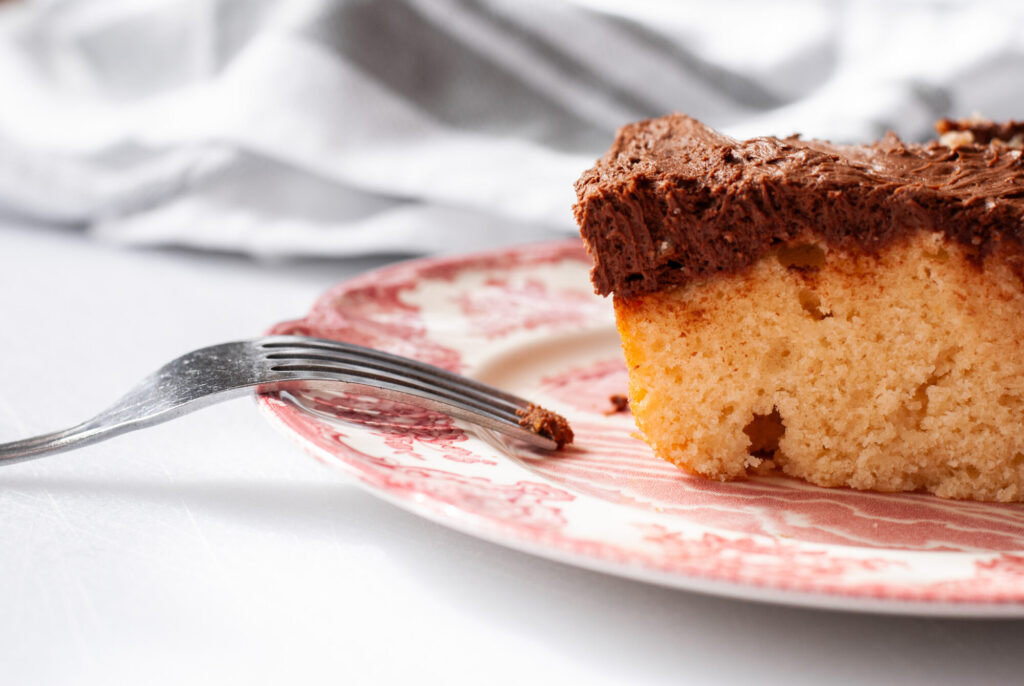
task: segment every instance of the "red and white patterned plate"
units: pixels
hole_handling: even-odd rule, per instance
[[[276,326],[273,333],[298,333],[354,342],[412,357],[504,387],[567,416],[576,433],[576,444],[559,453],[527,452],[471,430],[444,416],[380,400],[319,393],[288,399],[265,395],[258,401],[269,417],[321,461],[356,478],[367,489],[422,516],[482,538],[575,565],[660,584],[728,596],[807,606],[899,613],[962,616],[1024,616],[1024,506],[945,501],[925,494],[888,495],[818,488],[779,476],[725,484],[690,477],[656,458],[637,436],[629,413],[612,413],[611,395],[625,393],[626,378],[609,301],[593,295],[588,276],[589,260],[578,242],[561,242],[456,258],[412,261],[382,269],[345,283],[324,295],[305,318]]]

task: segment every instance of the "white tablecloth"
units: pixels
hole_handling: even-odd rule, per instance
[[[960,621],[842,614],[733,601],[652,587],[530,557],[447,530],[375,499],[310,459],[265,423],[251,400],[238,400],[87,449],[0,469],[0,683],[14,685],[312,683],[601,684],[1018,684],[1024,669],[1024,622]],[[99,409],[152,369],[189,348],[259,333],[270,323],[302,313],[323,289],[372,265],[370,261],[257,263],[239,258],[183,252],[132,251],[88,241],[79,234],[0,221],[0,441],[72,424]]]

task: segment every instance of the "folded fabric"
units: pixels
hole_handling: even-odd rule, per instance
[[[179,245],[266,255],[339,255],[446,252],[571,234],[572,182],[608,145],[617,125],[680,110],[736,136],[794,133],[842,141],[872,139],[891,129],[912,140],[927,136],[934,118],[978,112],[997,118],[1020,116],[1024,98],[1013,86],[1024,64],[1024,11],[1005,3],[836,2],[731,0],[719,2],[514,2],[510,0],[278,0],[82,0],[0,3],[0,211],[86,228],[105,239],[129,243]]]

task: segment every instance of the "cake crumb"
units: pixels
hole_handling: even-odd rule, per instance
[[[629,400],[627,396],[623,394],[612,394],[609,398],[611,408],[603,413],[608,416],[629,411]]]
[[[556,442],[556,449],[562,449],[565,445],[573,443],[574,434],[567,420],[560,415],[537,405],[531,403],[524,409],[517,410],[516,414],[519,418],[519,425]]]

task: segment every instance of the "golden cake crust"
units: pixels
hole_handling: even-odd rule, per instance
[[[979,265],[962,245],[943,232],[921,230],[870,254],[800,240],[777,248],[745,270],[694,281],[686,285],[634,296],[615,295],[616,318],[630,374],[630,404],[640,430],[658,455],[690,472],[725,481],[775,469],[820,485],[884,491],[928,491],[944,497],[1024,502],[1024,354],[1024,286],[998,250]]]

